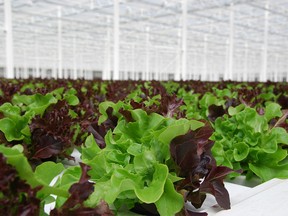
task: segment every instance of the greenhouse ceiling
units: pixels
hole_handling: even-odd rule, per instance
[[[173,79],[195,79],[215,81],[222,79],[243,80],[253,81],[258,80],[264,81],[268,80],[279,81],[286,80],[288,71],[288,0],[143,0],[12,0],[1,0],[0,5],[0,20],[2,28],[0,38],[0,46],[3,51],[0,55],[0,71],[4,77],[26,78],[30,76],[54,78],[83,78],[90,79],[99,77],[105,79],[158,79],[162,80]]]

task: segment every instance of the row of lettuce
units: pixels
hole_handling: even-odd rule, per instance
[[[181,82],[137,81],[33,80],[3,80],[0,83],[0,172],[3,177],[0,182],[0,213],[15,215],[45,215],[44,206],[49,203],[57,202],[50,215],[125,215],[132,212],[153,215],[205,215],[205,213],[196,213],[184,202],[191,202],[195,208],[200,208],[208,193],[214,195],[219,205],[225,209],[230,208],[229,195],[223,184],[224,178],[245,175],[248,179],[256,176],[263,182],[275,178],[288,178],[288,135],[287,131],[288,99],[288,85],[284,83],[262,83],[210,82],[191,81]],[[81,153],[81,162],[72,166],[65,166],[65,162],[73,160],[71,153],[75,149]],[[60,175],[55,184],[50,184],[56,175]]]

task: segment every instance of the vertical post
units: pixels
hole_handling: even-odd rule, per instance
[[[143,78],[145,80],[150,80],[150,73],[149,75],[150,71],[150,49],[149,45],[150,29],[149,27],[146,27],[146,62],[145,67],[146,65],[145,69],[146,68]]]
[[[230,7],[230,11],[229,28],[230,29],[229,36],[229,55],[228,66],[228,70],[227,77],[224,77],[225,80],[232,80],[233,76],[234,60],[234,27],[235,29],[234,20],[234,5],[235,4],[231,3]]]
[[[228,79],[229,69],[229,41],[227,38],[226,42],[226,46],[225,49],[226,47],[225,60],[225,70],[224,74],[223,79],[226,80]]]
[[[265,9],[264,22],[265,20],[264,27],[264,38],[263,49],[262,72],[260,76],[260,81],[262,82],[266,82],[267,80],[267,66],[268,48],[268,43],[269,19],[269,10],[268,12],[269,6],[269,2],[270,1],[266,0],[265,7],[266,11]]]
[[[24,49],[24,61],[23,76],[22,77],[27,79],[28,77],[28,71],[27,56],[27,52],[25,47]]]
[[[95,7],[94,4],[94,0],[90,0],[90,8],[92,11]]]
[[[55,60],[53,65],[53,69],[52,76],[53,74],[52,78],[54,79],[57,79],[57,69],[58,63],[56,58],[56,62]]]
[[[140,55],[136,55],[139,53],[138,47],[135,43],[134,54],[134,58],[135,64],[134,62],[135,70],[135,80],[139,80],[139,70],[138,59],[135,58]]]
[[[5,21],[5,25],[6,43],[6,68],[5,77],[9,79],[15,78],[14,77],[14,63],[13,36],[13,32],[12,25],[13,27],[12,16],[12,9],[11,0],[4,0],[4,5]]]
[[[281,74],[279,78],[278,76],[278,80],[281,81],[283,81],[286,77],[286,83],[287,81],[288,74],[287,76],[288,71],[287,70],[288,66],[286,62],[287,58],[285,56],[281,56],[281,59],[283,59],[279,62],[283,63],[281,65],[281,71],[280,75]]]
[[[20,69],[16,64],[15,66],[15,70],[14,68],[15,72],[14,75],[16,79],[19,79],[20,77]]]
[[[204,43],[203,58],[203,75],[202,79],[203,81],[207,81],[207,35],[204,35]]]
[[[132,63],[131,61],[132,66],[130,67],[132,67],[131,72],[133,81],[134,80],[136,80],[136,76],[135,65],[135,59],[136,61],[135,56],[135,46],[137,45],[133,44],[132,47]]]
[[[121,74],[119,74],[119,79],[122,80],[126,80],[126,75],[127,59],[126,50],[122,52],[123,60],[122,58],[121,70]]]
[[[111,50],[110,44],[111,40],[110,37],[111,39],[110,31],[111,30],[107,29],[107,39],[105,44],[105,48],[103,49],[105,49],[104,60],[103,70],[102,79],[105,80],[110,80],[111,78],[111,55],[110,48]]]
[[[187,0],[182,0],[182,53],[181,57],[182,73],[182,79],[185,80],[187,79]]]
[[[177,44],[176,59],[176,69],[175,80],[178,81],[180,80],[181,72],[181,31],[179,28],[178,35]]]
[[[35,56],[36,70],[35,77],[39,78],[40,76],[39,56],[39,47],[38,38],[38,34],[36,30],[34,33],[35,49]]]
[[[197,67],[198,63],[197,62],[197,57],[196,50],[194,50],[192,57],[193,55],[193,64],[191,69],[192,73],[191,75],[191,79],[195,79],[199,78],[197,76],[199,71]]]
[[[114,61],[113,78],[114,80],[118,80],[119,78],[119,51],[120,47],[119,40],[119,35],[120,31],[119,26],[119,0],[114,0],[114,36]]]
[[[73,40],[73,79],[77,79],[78,78],[77,73],[77,46],[76,35],[74,35]]]
[[[58,78],[62,79],[63,77],[63,68],[62,63],[63,63],[62,46],[62,18],[61,20],[62,16],[62,10],[61,6],[58,6],[58,37]]]
[[[57,53],[54,57],[53,55],[53,59],[55,59],[54,62],[56,63],[53,64],[52,77],[53,79],[57,79],[57,72],[58,60],[57,55],[58,55]]]
[[[275,54],[275,62],[274,69],[275,67],[274,78],[274,82],[277,82],[278,81],[278,77],[279,65],[279,54]]]
[[[64,65],[63,70],[63,78],[66,79],[68,78],[69,74],[69,72],[67,68],[67,65]]]
[[[157,49],[156,52],[156,79],[159,80],[161,79],[160,74],[160,62],[159,49]]]
[[[83,55],[84,55],[82,50],[81,48],[80,57],[80,68],[79,72],[80,78],[84,79],[85,72],[83,59]]]
[[[243,81],[249,81],[247,80],[248,78],[248,44],[246,41],[245,45],[244,58],[244,68]]]

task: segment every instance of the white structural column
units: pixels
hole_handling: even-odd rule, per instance
[[[111,41],[111,36],[110,31],[111,30],[107,29],[107,39],[105,44],[105,48],[104,61],[103,70],[102,79],[105,80],[111,80],[111,45],[110,47]]]
[[[208,66],[207,68],[207,53],[208,55],[207,48],[207,35],[204,35],[204,39],[203,43],[204,41],[203,50],[203,70],[202,79],[200,80],[207,81],[208,79],[207,74],[208,76],[207,70]]]
[[[227,79],[228,75],[229,71],[228,72],[229,68],[229,39],[226,40],[225,55],[225,69],[224,73],[223,80],[227,80],[228,78]]]
[[[177,44],[176,59],[176,73],[174,79],[174,80],[178,81],[180,80],[181,66],[181,32],[179,28],[178,35]]]
[[[182,68],[181,66],[182,71],[181,72],[181,76],[182,80],[186,80],[187,78],[187,11],[188,13],[187,4],[187,0],[182,0],[182,43],[181,62]]]
[[[279,54],[275,54],[275,62],[274,67],[273,67],[275,71],[274,72],[274,76],[273,79],[274,77],[274,82],[277,82],[278,81],[278,77],[279,65]]]
[[[23,52],[24,54],[24,63],[23,74],[21,76],[22,78],[26,78],[27,79],[29,77],[28,72],[27,55],[27,52],[25,47]]]
[[[266,0],[265,7],[264,22],[264,39],[263,48],[263,52],[262,59],[263,57],[262,64],[262,69],[260,77],[260,81],[262,82],[266,82],[267,80],[267,68],[268,50],[268,42],[269,24],[269,2],[270,1]]]
[[[145,73],[143,77],[144,80],[150,80],[150,28],[148,27],[146,27],[146,46],[145,44],[146,48],[146,56]]]
[[[114,51],[113,55],[114,59],[113,76],[113,80],[119,80],[119,59],[120,43],[119,39],[120,35],[119,18],[119,0],[114,0],[114,26],[113,24],[114,33],[113,31],[114,37]]]
[[[235,4],[231,3],[230,7],[230,11],[229,28],[229,49],[228,64],[228,68],[227,72],[224,77],[224,80],[230,80],[233,78],[234,60],[234,33],[235,29],[234,20],[234,5]]]
[[[35,49],[35,55],[36,71],[35,71],[36,73],[34,74],[37,78],[40,77],[40,62],[38,61],[40,61],[39,57],[40,59],[39,53],[39,49],[38,34],[36,30],[34,33]]]
[[[137,58],[139,51],[138,47],[139,45],[137,46],[135,42],[134,51],[134,68],[135,76],[135,80],[139,80],[139,65],[138,63],[139,59],[137,59]]]
[[[58,6],[58,37],[58,78],[62,79],[63,77],[63,61],[62,44],[62,18],[61,20],[62,16],[62,10],[61,6]],[[55,78],[57,78],[56,76]]]
[[[82,47],[80,54],[80,59],[79,57],[80,62],[79,73],[78,71],[79,75],[78,77],[79,77],[83,79],[85,74],[84,71],[84,61],[83,63],[84,59],[83,61],[83,54],[84,56],[83,52],[84,54],[83,49]]]
[[[12,9],[11,0],[4,0],[4,4],[5,22],[6,43],[6,70],[5,77],[10,79],[13,78],[14,78],[14,61],[13,42],[13,30],[12,25],[13,27],[12,16]]]
[[[132,54],[131,61],[131,75],[133,80],[136,80],[136,76],[135,65],[136,58],[135,57],[135,49],[136,45],[134,43],[132,46],[132,51],[131,56]]]
[[[76,35],[74,35],[73,40],[73,79],[77,79],[78,78],[77,73],[77,40]]]
[[[247,81],[248,77],[248,43],[245,43],[244,58],[244,70],[243,77],[243,81]]]
[[[53,65],[53,67],[52,71],[53,69],[52,74],[52,78],[57,78],[57,71],[58,63],[56,60]],[[54,58],[56,58],[55,56]]]
[[[156,51],[156,58],[155,56],[156,60],[156,65],[155,63],[156,67],[155,65],[156,69],[156,79],[159,80],[161,79],[161,75],[160,60],[160,56],[159,51],[160,53],[159,49],[159,47]]]

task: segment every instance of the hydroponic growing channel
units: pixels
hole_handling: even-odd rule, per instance
[[[40,80],[8,80],[2,79],[0,83],[0,158],[1,174],[0,213],[11,215],[153,215],[207,215],[207,213],[197,211],[212,194],[221,210],[231,208],[229,194],[222,181],[242,177],[256,180],[260,183],[276,178],[288,179],[288,164],[287,155],[288,135],[287,131],[288,85],[284,83],[270,83],[209,82],[191,81],[180,82],[138,81],[128,81]],[[53,203],[53,209],[45,209],[49,203]],[[75,160],[75,151],[81,156]]]

